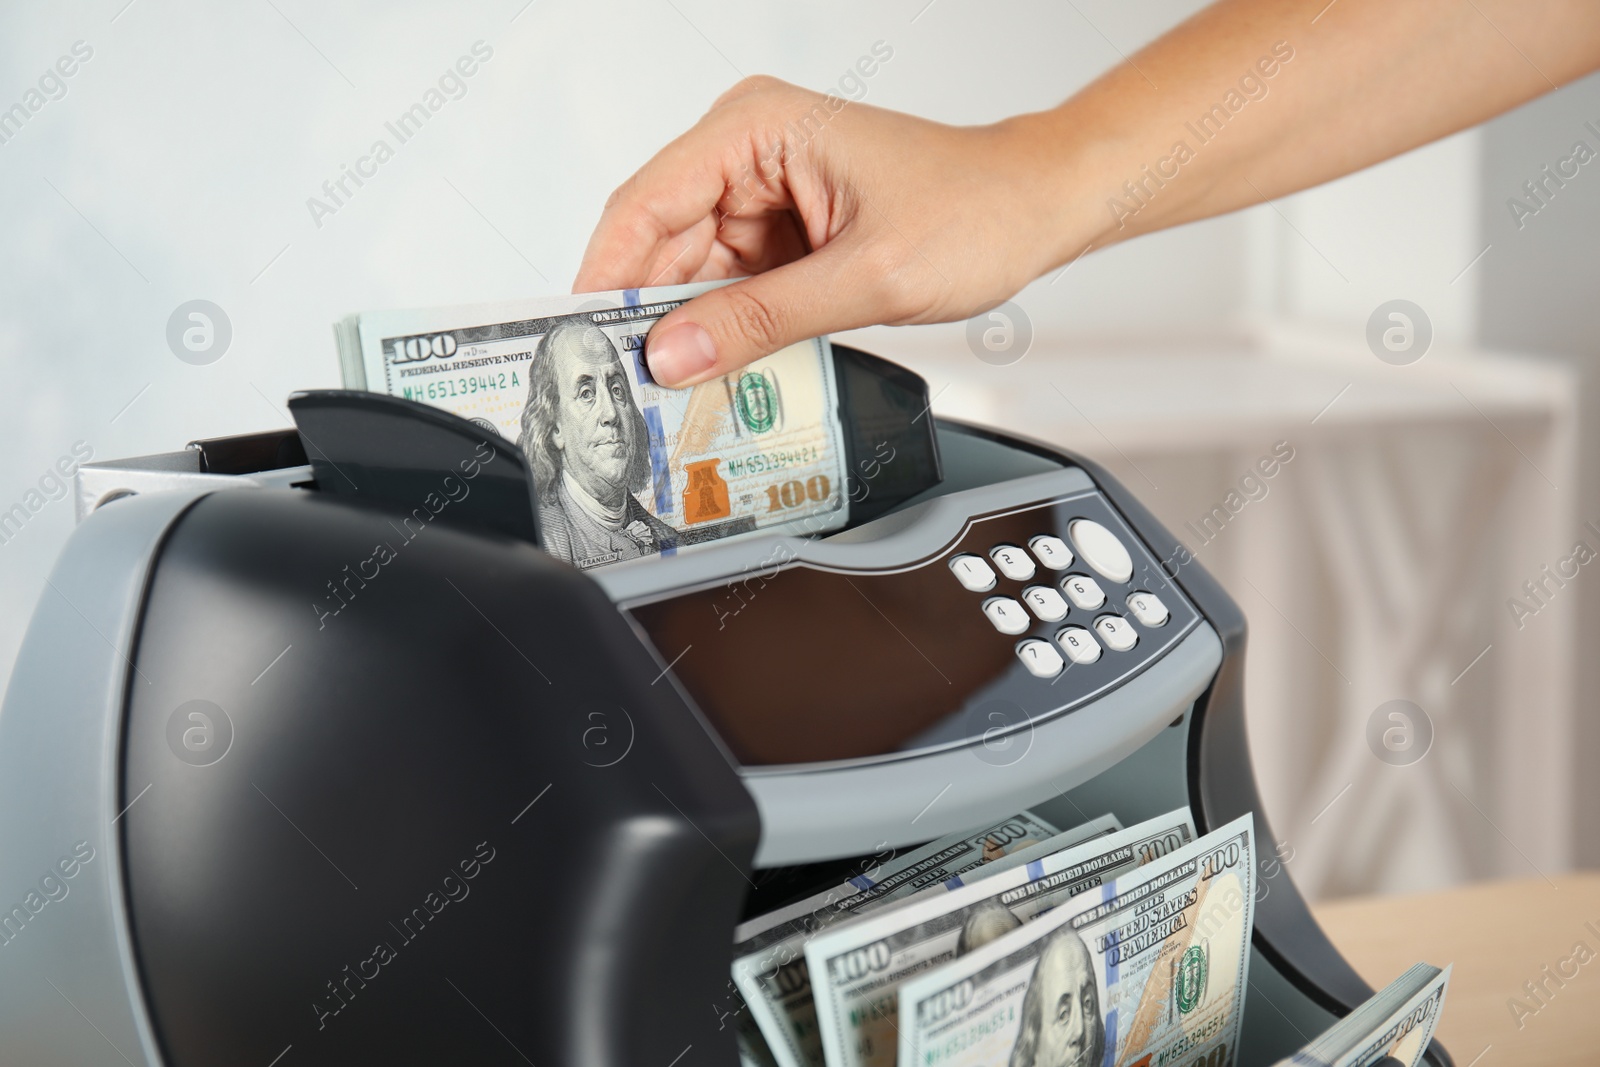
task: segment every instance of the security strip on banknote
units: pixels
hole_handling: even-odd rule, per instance
[[[998,1064],[1088,1067],[1233,1062],[1237,1052],[1248,973],[1254,901],[1255,845],[1252,818],[1247,815],[1158,860],[1140,867],[1025,924],[965,956],[913,978],[899,987],[899,1063],[907,1067],[972,1067]]]
[[[806,942],[820,930],[953,879],[978,877],[986,868],[1006,863],[1010,855],[1063,836],[1049,823],[1028,811],[987,827],[942,838],[888,862],[871,873],[744,924],[735,933],[733,978],[779,1067],[821,1067],[824,1061],[816,1026],[810,978],[804,953]],[[1114,817],[1104,816],[1065,833],[1075,842],[1101,836],[1117,828]]]
[[[543,548],[581,568],[666,555],[688,546],[759,531],[807,535],[839,529],[849,520],[848,463],[840,417],[835,363],[826,337],[795,344],[720,378],[678,391],[654,383],[643,357],[648,330],[670,310],[725,281],[450,308],[378,312],[351,316],[336,326],[344,385],[437,405],[517,443],[528,457],[534,475]]]
[[[971,885],[932,889],[817,935],[805,948],[818,1027],[829,1067],[891,1067],[895,1062],[899,1035],[905,1027],[897,1015],[899,988],[910,979],[949,964],[1044,913],[1125,873],[1182,849],[1195,840],[1195,829],[1187,807],[1084,843],[1070,843],[1046,855],[1030,856],[1023,866],[988,875]]]

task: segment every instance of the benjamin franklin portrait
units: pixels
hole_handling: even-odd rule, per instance
[[[634,495],[650,486],[651,472],[646,422],[633,400],[622,361],[608,336],[583,318],[558,323],[540,341],[529,366],[529,396],[522,413],[518,445],[530,460],[538,496],[541,540],[550,553],[583,568],[655,554],[675,543],[676,531],[649,514]]]
[[[1035,967],[1022,1007],[1022,1024],[1010,1056],[1009,1067],[1100,1067],[1104,1053],[1104,1025],[1101,1015],[1091,955],[1078,934],[1067,924],[1052,933]]]

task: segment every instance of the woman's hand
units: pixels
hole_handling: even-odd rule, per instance
[[[1591,0],[1406,0],[1218,0],[1056,108],[985,127],[954,128],[757,77],[743,81],[611,197],[579,271],[577,292],[755,275],[697,298],[660,320],[645,343],[651,371],[663,385],[688,385],[719,375],[803,338],[876,323],[905,324],[965,319],[996,305],[1053,266],[1133,236],[1250,206],[1342,175],[1478,122],[1600,67],[1600,7]]]
[[[1030,152],[1026,117],[991,127],[951,127],[817,93],[770,78],[748,78],[719,99],[696,126],[667,146],[612,195],[586,251],[575,292],[661,285],[751,275],[748,279],[700,296],[663,318],[650,333],[645,349],[652,375],[663,385],[687,386],[725,373],[803,339],[872,324],[907,324],[965,319],[1008,298],[1058,259],[1063,237]]]

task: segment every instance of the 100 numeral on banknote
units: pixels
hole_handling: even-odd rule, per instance
[[[534,475],[544,548],[582,568],[671,553],[682,547],[751,532],[814,533],[841,527],[848,518],[845,460],[833,359],[825,337],[794,345],[733,373],[681,391],[654,384],[643,360],[645,338],[656,320],[713,285],[698,284],[462,308],[371,313],[350,318],[337,328],[345,384],[439,406],[516,442],[527,456]]]

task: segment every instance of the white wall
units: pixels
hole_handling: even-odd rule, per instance
[[[1600,523],[1600,371],[1600,317],[1596,308],[1595,244],[1600,237],[1600,167],[1591,161],[1564,187],[1547,186],[1548,201],[1534,216],[1517,218],[1507,203],[1514,198],[1530,204],[1522,186],[1570,152],[1577,140],[1600,152],[1600,139],[1585,123],[1600,127],[1600,76],[1589,76],[1486,126],[1480,215],[1484,243],[1494,245],[1482,262],[1481,333],[1486,343],[1550,353],[1560,357],[1579,374],[1580,423],[1577,521]],[[1572,591],[1577,617],[1573,640],[1579,651],[1576,679],[1575,815],[1577,822],[1576,858],[1581,866],[1600,866],[1600,778],[1588,770],[1600,754],[1600,716],[1594,715],[1596,693],[1600,693],[1600,659],[1589,653],[1600,640],[1600,583],[1586,583]]]
[[[94,53],[8,144],[0,144],[0,199],[6,206],[0,280],[0,511],[19,501],[80,440],[101,459],[179,448],[190,439],[287,425],[281,402],[292,389],[339,385],[329,324],[353,310],[486,300],[567,290],[606,194],[657,148],[689,125],[742,73],[765,72],[824,89],[881,39],[895,56],[869,83],[867,101],[966,124],[1051,105],[1199,5],[1193,2],[1063,5],[1034,0],[995,9],[956,1],[790,5],[656,0],[328,4],[291,0],[225,6],[172,0],[104,0],[92,4],[4,6],[0,22],[0,109],[13,103],[79,39]],[[1086,260],[1036,308],[1044,328],[1113,330],[1130,320],[1200,328],[1228,319],[1239,300],[1241,223],[1228,219]],[[494,57],[334,215],[315,226],[306,200],[367,150],[392,120],[481,38]],[[0,551],[0,680],[7,676],[25,623],[73,517],[69,500],[47,504]],[[235,331],[229,352],[209,367],[180,363],[165,344],[166,321],[178,304],[200,297],[221,305]]]
[[[1364,327],[1368,315],[1380,304],[1395,298],[1412,300],[1428,313],[1438,338],[1469,342],[1476,337],[1480,262],[1472,264],[1484,247],[1478,220],[1481,130],[1469,130],[1315,189],[1285,199],[1279,206],[1282,216],[1259,209],[1253,212],[1260,236],[1252,251],[1263,309],[1282,317]]]

